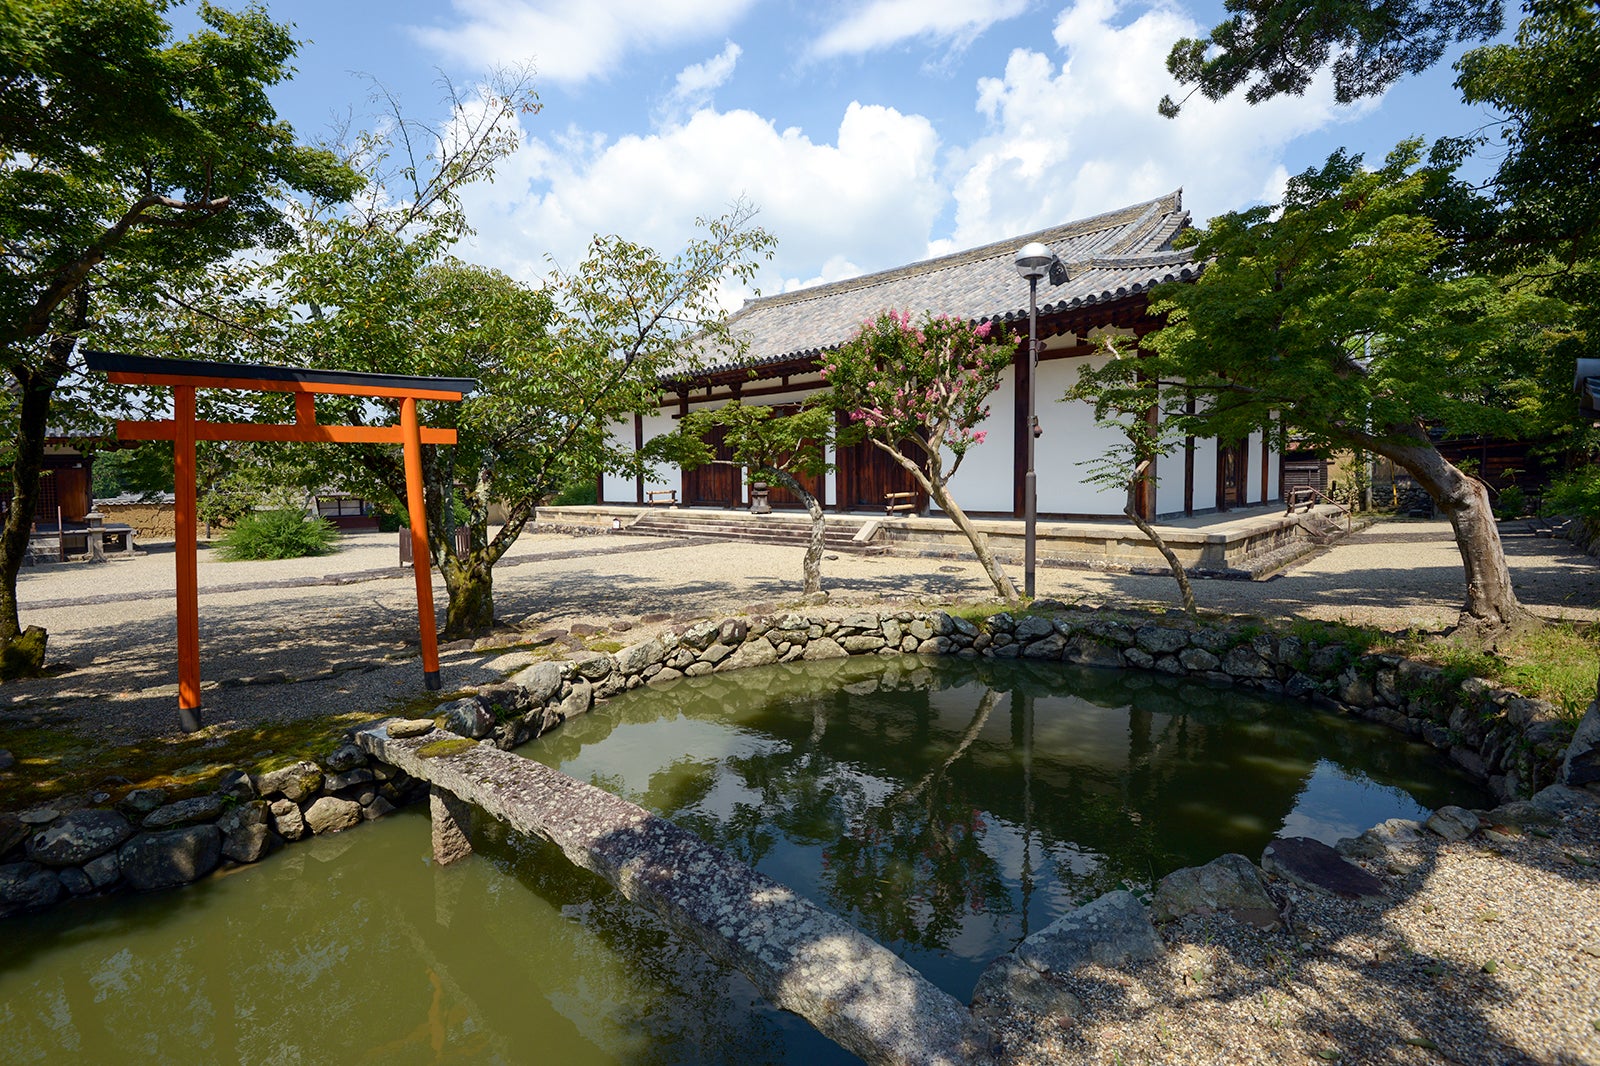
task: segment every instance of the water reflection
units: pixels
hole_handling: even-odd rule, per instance
[[[1428,750],[1384,730],[1280,701],[1175,679],[1024,664],[851,660],[759,672],[764,677],[700,678],[631,694],[527,750],[533,756],[656,810],[847,918],[889,945],[959,998],[968,995],[983,964],[1072,907],[1116,887],[1146,888],[1170,870],[1235,851],[1255,858],[1275,835],[1308,835],[1331,841],[1389,817],[1418,816],[1447,801],[1479,806],[1485,799],[1469,779]]]

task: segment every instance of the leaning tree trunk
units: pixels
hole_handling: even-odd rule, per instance
[[[1538,621],[1516,598],[1486,487],[1446,460],[1417,426],[1397,427],[1393,436],[1407,438],[1411,443],[1394,443],[1390,440],[1374,441],[1369,446],[1411,473],[1451,524],[1464,568],[1467,598],[1459,624],[1489,630]]]
[[[997,595],[1008,603],[1017,603],[1021,598],[1014,585],[1005,574],[989,547],[985,536],[972,525],[971,521],[948,493],[943,478],[931,477],[916,464],[894,448],[874,438],[869,438],[872,444],[886,453],[907,471],[939,505],[970,543],[976,556],[995,588]]]
[[[442,636],[448,640],[462,639],[487,632],[494,624],[492,561],[487,560],[488,549],[476,547],[463,558],[452,552],[446,554],[440,566],[447,593],[446,617]]]
[[[803,593],[808,596],[821,594],[821,563],[825,549],[825,514],[818,500],[789,472],[777,469],[770,469],[765,472],[803,502],[811,521],[809,540],[803,562]]]
[[[38,500],[51,397],[67,366],[67,359],[75,342],[75,335],[57,335],[50,340],[48,360],[41,366],[21,366],[11,372],[17,386],[18,413],[14,447],[11,506],[0,534],[0,681],[37,674],[44,668],[47,632],[39,626],[21,627],[16,591],[17,578],[26,554]]]
[[[1130,520],[1152,543],[1163,556],[1180,590],[1183,607],[1191,619],[1197,617],[1197,606],[1193,591],[1182,563],[1153,526],[1148,523],[1138,512],[1136,501],[1137,486],[1147,476],[1150,463],[1147,459],[1140,463],[1129,481],[1124,513]]]

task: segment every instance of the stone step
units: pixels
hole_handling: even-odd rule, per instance
[[[810,542],[809,528],[784,525],[753,525],[741,522],[693,521],[679,521],[651,516],[629,527],[628,532],[640,535],[685,538],[703,537],[748,543],[759,543],[783,546],[804,546]],[[824,547],[831,551],[867,555],[885,554],[885,547],[878,544],[855,542],[853,532],[829,531],[824,534]]]

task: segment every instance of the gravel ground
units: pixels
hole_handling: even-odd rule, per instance
[[[1600,816],[1591,808],[1545,835],[1527,834],[1450,844],[1433,837],[1381,868],[1390,896],[1379,906],[1346,903],[1278,884],[1273,889],[1294,919],[1293,931],[1263,935],[1221,920],[1186,919],[1167,928],[1167,958],[1127,971],[1087,970],[1074,980],[1086,1014],[1017,1026],[1009,1052],[1016,1063],[1216,1063],[1263,1062],[1600,1064]],[[276,563],[225,564],[203,556],[200,568],[203,694],[208,722],[240,724],[394,706],[421,693],[412,577],[395,566],[394,536],[350,536],[332,557]],[[106,738],[176,734],[171,545],[131,560],[30,570],[19,581],[23,620],[50,630],[50,659],[66,667],[59,675],[0,688],[11,714],[51,712]],[[581,621],[609,626],[647,616],[696,617],[791,601],[798,591],[800,549],[631,537],[525,534],[496,573],[497,614],[528,634]],[[1432,630],[1453,623],[1462,597],[1460,562],[1445,523],[1382,523],[1266,582],[1203,581],[1195,588],[1203,608],[1273,617],[1298,616]],[[823,564],[835,604],[944,601],[987,596],[988,585],[976,565],[965,561],[843,555]],[[1566,544],[1504,530],[1514,580],[1523,602],[1547,618],[1600,619],[1600,564]],[[1167,578],[1047,568],[1039,573],[1039,595],[1119,605],[1176,603]],[[485,683],[530,660],[528,652],[480,651],[465,643],[442,649],[446,689]]]

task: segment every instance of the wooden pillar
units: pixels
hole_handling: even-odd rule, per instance
[[[636,457],[643,447],[643,435],[642,416],[639,412],[635,412],[633,417],[634,429],[634,444]],[[642,469],[636,473],[636,503],[642,506],[645,502],[644,474]]]
[[[437,692],[442,686],[438,657],[436,628],[431,583],[431,555],[428,542],[421,456],[420,431],[417,412],[417,399],[407,396],[401,403],[401,419],[407,499],[413,552],[413,568],[417,591],[420,637],[426,689]]]
[[[175,554],[180,725],[185,732],[194,732],[202,726],[199,657],[197,555],[197,474],[195,436],[196,388],[191,385],[174,386]]]

